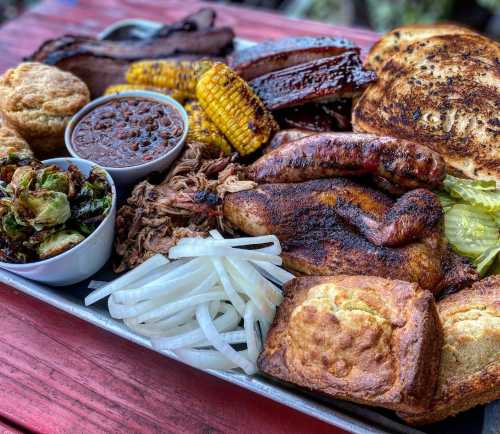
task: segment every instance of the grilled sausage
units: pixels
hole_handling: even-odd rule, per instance
[[[247,169],[247,177],[259,183],[277,183],[298,182],[315,179],[342,176],[354,177],[370,174],[385,178],[393,184],[408,190],[421,187],[437,188],[441,185],[445,175],[445,165],[440,155],[426,147],[409,141],[360,133],[321,133],[285,144],[261,157]]]

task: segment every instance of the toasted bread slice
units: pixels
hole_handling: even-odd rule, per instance
[[[435,36],[443,35],[466,34],[475,34],[475,32],[465,27],[447,23],[439,23],[435,24],[412,24],[399,27],[383,35],[381,39],[372,46],[365,60],[365,67],[379,73],[385,62],[394,55],[405,50],[407,46],[415,42]]]
[[[354,131],[392,136],[413,141],[430,147],[442,155],[450,170],[475,179],[500,179],[500,44],[479,35],[445,35],[433,37],[410,44],[404,51],[393,56],[383,67],[376,82],[369,86],[354,107],[352,120]]]
[[[423,424],[432,423],[479,405],[500,398],[500,274],[475,283],[470,289],[463,290],[448,297],[438,303],[438,311],[444,334],[444,344],[442,349],[440,371],[437,389],[429,410],[417,414],[409,415],[399,414],[410,424]]]

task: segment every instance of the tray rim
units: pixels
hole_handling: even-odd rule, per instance
[[[327,423],[353,433],[362,434],[393,434],[397,433],[412,434],[424,434],[423,432],[378,413],[376,409],[341,400],[330,400],[329,404],[324,404],[312,394],[306,396],[297,389],[289,389],[260,375],[250,376],[240,372],[233,371],[199,370],[238,386]],[[182,363],[172,352],[155,350],[147,339],[127,329],[123,323],[110,317],[108,312],[92,307],[85,307],[82,300],[79,304],[61,295],[58,291],[65,287],[54,288],[32,281],[0,268],[0,283],[7,285],[80,319],[85,321],[127,340]],[[162,23],[150,20],[132,18],[114,22],[103,30],[97,35],[97,39],[107,39],[111,32],[124,25],[135,25],[142,26],[147,31],[154,31],[161,27]],[[245,48],[256,43],[243,38],[234,37],[235,49]]]

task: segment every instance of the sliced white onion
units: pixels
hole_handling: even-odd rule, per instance
[[[231,370],[239,366],[229,360],[216,350],[181,349],[174,351],[174,352],[181,361],[199,369]],[[241,351],[243,356],[247,351]]]
[[[94,290],[99,289],[107,285],[108,283],[107,281],[91,280],[88,284],[88,289],[90,289]]]
[[[163,256],[154,256],[131,272],[95,291],[86,298],[89,303],[109,295],[108,308],[112,317],[122,319],[127,327],[151,340],[153,347],[160,351],[171,350],[185,362],[202,369],[227,369],[242,368],[248,375],[257,372],[256,362],[265,336],[275,315],[276,307],[282,300],[282,292],[275,284],[282,284],[291,279],[292,275],[281,268],[281,247],[277,238],[272,235],[234,239],[224,239],[218,231],[210,231],[211,238],[183,238],[169,252],[169,257],[178,260],[170,262]],[[246,345],[246,349],[238,352],[232,345]],[[92,286],[96,287],[100,284],[93,282]]]
[[[246,334],[244,330],[235,330],[233,331],[220,333],[221,338],[228,344],[242,344],[247,342],[247,338]],[[193,345],[194,348],[198,348],[211,347],[211,343],[205,339]]]
[[[208,266],[203,266],[188,274],[170,279],[170,276],[163,279],[166,279],[161,282],[159,278],[152,283],[146,285],[141,288],[116,291],[113,295],[117,303],[125,303],[138,302],[155,297],[163,297],[175,295],[187,291],[196,286],[197,286],[198,282],[203,281],[208,278],[211,272]]]
[[[280,256],[274,254],[262,253],[257,250],[248,250],[229,247],[217,246],[212,246],[207,244],[205,245],[178,245],[170,249],[169,254],[170,259],[188,258],[195,257],[233,256],[248,260],[267,261],[277,265],[282,265],[282,260]]]
[[[215,349],[216,349],[232,362],[243,369],[246,374],[249,375],[256,373],[256,367],[247,357],[242,355],[223,340],[210,317],[207,303],[197,305],[196,313],[196,317],[205,336]]]
[[[264,275],[279,285],[282,286],[287,282],[295,277],[293,274],[287,271],[282,268],[270,263],[262,261],[252,261],[259,269],[265,271]]]
[[[116,319],[124,319],[134,317],[151,310],[155,308],[165,304],[170,298],[160,298],[143,301],[130,305],[119,303],[116,300],[115,294],[112,294],[108,299],[108,308],[111,316]]]
[[[111,282],[107,285],[94,291],[87,296],[84,301],[85,305],[88,306],[113,293],[117,289],[133,282],[147,275],[157,268],[168,263],[169,261],[165,256],[157,254],[153,256],[137,267]]]
[[[261,348],[260,341],[258,338],[255,327],[256,327],[256,315],[255,317],[256,310],[255,306],[252,302],[248,302],[246,306],[244,317],[244,326],[246,338],[249,359],[255,364]]]
[[[152,340],[153,347],[159,349],[168,349],[173,350],[185,347],[191,347],[200,342],[205,341],[205,335],[200,327],[198,329],[179,335],[165,338],[153,339]],[[230,305],[224,303],[223,306],[224,311],[222,315],[214,320],[213,325],[218,332],[234,329],[240,321],[240,317],[235,309]]]
[[[215,300],[230,300],[226,293],[217,291],[218,292],[211,292],[192,296],[170,303],[163,305],[148,312],[146,312],[136,317],[138,322],[155,321],[173,314],[188,307]]]
[[[240,315],[243,315],[245,307],[245,302],[237,293],[232,284],[228,274],[225,269],[221,258],[215,257],[210,259],[211,260],[222,284],[227,295],[229,299]]]

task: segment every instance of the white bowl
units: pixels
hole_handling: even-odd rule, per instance
[[[113,180],[106,171],[106,178],[111,187],[112,197],[112,205],[107,215],[97,228],[84,240],[72,248],[56,256],[44,260],[28,263],[20,264],[0,262],[0,267],[23,277],[56,286],[65,286],[85,280],[102,268],[111,255],[113,243],[116,209],[116,190]],[[56,158],[43,161],[46,165],[53,164],[64,170],[71,164],[76,165],[84,175],[88,175],[93,167],[100,166],[87,160],[72,158]]]
[[[101,105],[106,102],[115,99],[134,97],[140,97],[150,99],[165,104],[169,104],[173,106],[180,112],[184,126],[183,133],[177,144],[168,152],[151,161],[138,165],[126,167],[115,167],[103,166],[110,174],[118,186],[128,187],[153,172],[160,172],[166,170],[174,161],[179,155],[183,147],[185,139],[187,135],[189,126],[187,114],[182,105],[169,96],[155,92],[145,91],[129,91],[121,93],[103,96],[92,101],[75,114],[67,125],[65,132],[65,142],[67,149],[72,156],[76,158],[81,158],[73,148],[71,141],[72,131],[81,118],[97,106]]]

